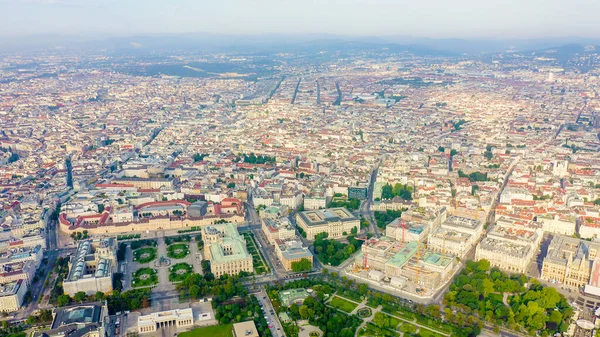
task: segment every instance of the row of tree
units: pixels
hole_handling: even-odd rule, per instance
[[[378,227],[382,229],[385,229],[387,225],[395,219],[401,216],[402,212],[401,210],[386,210],[385,212],[383,211],[375,211],[374,213],[374,217],[376,221]]]
[[[345,207],[350,210],[357,210],[360,206],[360,199],[350,198],[348,199],[336,199],[331,201],[328,206],[329,208],[338,207]]]
[[[244,297],[248,294],[241,280],[249,274],[243,272],[236,276],[223,275],[219,278],[215,278],[213,274],[209,272],[202,275],[195,273],[190,275],[180,283],[177,285],[177,289],[180,293],[181,298],[199,299],[208,296],[212,296],[214,302],[219,303],[223,302],[235,296]]]
[[[272,335],[265,318],[261,314],[262,310],[257,299],[254,295],[246,295],[248,296],[234,298],[227,302],[219,305],[214,305],[215,313],[215,317],[219,322],[221,324],[236,323],[244,321],[253,320],[260,336],[268,337]]]
[[[349,257],[356,251],[359,249],[363,242],[358,240],[352,235],[348,237],[349,244],[335,240],[327,240],[327,233],[322,233],[317,235],[313,245],[318,258],[323,264],[330,264],[333,266],[337,266]],[[353,227],[353,232],[357,231],[357,227]]]
[[[489,181],[489,179],[487,175],[487,173],[482,173],[477,171],[469,174],[465,174],[462,170],[459,170],[458,173],[459,178],[467,178],[472,182]]]
[[[243,162],[253,164],[268,164],[266,163],[272,164],[276,162],[276,158],[275,156],[261,155],[256,156],[254,153],[250,153],[250,155],[243,154],[239,154],[233,161],[236,162],[240,162],[243,158]]]
[[[348,315],[326,305],[323,300],[318,300],[313,297],[309,296],[303,302],[300,306],[294,302],[289,308],[288,313],[291,319],[295,321],[301,319],[308,319],[309,323],[319,327],[323,332],[323,336],[330,337],[353,337],[358,326],[362,323],[362,319],[355,315]],[[285,328],[288,337],[299,336],[294,327],[286,326]]]
[[[409,186],[405,184],[396,183],[393,187],[389,184],[384,185],[382,188],[382,199],[392,199],[395,197],[399,197],[404,200],[412,200],[413,187]]]

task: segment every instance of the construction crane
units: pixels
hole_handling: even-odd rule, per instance
[[[442,254],[445,254],[446,236],[447,235],[444,235],[443,240]]]
[[[418,261],[421,259],[422,255],[422,248],[423,248],[421,243],[418,243],[416,255],[417,259],[416,274],[416,283],[418,286],[419,282],[419,274],[422,268],[422,267],[418,265]]]
[[[373,238],[370,239],[365,241],[364,245],[363,243],[364,251],[363,257],[364,255],[363,264],[363,268],[364,270],[368,270],[369,269],[368,264],[368,253],[367,249],[368,245],[374,243],[376,240]]]
[[[405,236],[406,226],[404,219],[401,220],[402,236],[402,241],[404,244],[405,240]]]

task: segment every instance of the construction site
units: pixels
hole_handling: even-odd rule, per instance
[[[409,240],[415,237],[409,234],[409,228],[414,232],[414,226],[409,227],[404,220],[399,220],[397,227],[398,232],[393,234],[398,240],[386,236],[378,239],[374,238],[369,239],[362,245],[361,252],[355,256],[354,264],[345,271],[347,275],[378,286],[404,292],[423,297],[433,294],[442,284],[453,276],[457,265],[455,256],[444,251],[439,252],[428,249],[425,244],[417,240]]]

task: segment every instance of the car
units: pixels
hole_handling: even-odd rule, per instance
[[[269,328],[273,328],[273,325],[268,325]]]

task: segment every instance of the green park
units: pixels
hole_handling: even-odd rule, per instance
[[[193,272],[193,270],[192,266],[186,263],[178,263],[170,267],[169,276],[169,281],[174,282],[180,282],[182,281]]]
[[[223,324],[219,325],[211,326],[199,328],[186,332],[181,333],[177,336],[182,337],[202,337],[206,336],[215,337],[233,337],[232,328],[233,324]]]
[[[141,268],[137,270],[132,274],[132,287],[137,288],[141,287],[145,287],[154,285],[158,283],[158,278],[156,270],[151,268]]]
[[[174,243],[176,244],[172,244],[167,247],[167,255],[169,258],[176,259],[182,259],[189,255],[190,252],[188,244],[184,243]]]
[[[142,264],[149,263],[156,259],[157,255],[157,249],[153,247],[143,247],[137,249],[133,251],[133,261]]]
[[[268,272],[269,268],[266,263],[265,260],[256,243],[253,233],[247,232],[242,233],[246,242],[246,246],[253,259],[253,264],[256,274],[264,274]]]

